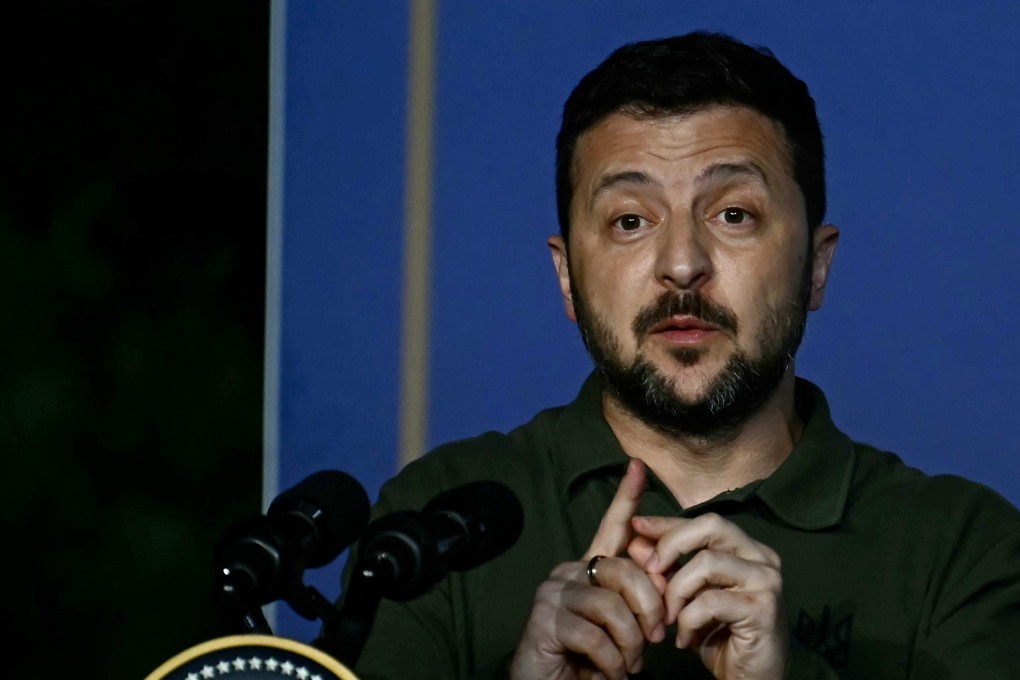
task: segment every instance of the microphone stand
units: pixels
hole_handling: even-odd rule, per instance
[[[238,574],[225,567],[217,577],[215,585],[216,598],[221,610],[241,633],[252,634],[274,635],[262,611],[260,601],[254,597],[248,582],[243,574]],[[296,580],[286,588],[281,599],[289,605],[295,613],[309,621],[320,620],[327,626],[339,616],[340,610],[316,589],[303,583],[302,577],[298,576]]]
[[[253,596],[247,580],[228,568],[224,568],[218,574],[215,581],[215,593],[217,602],[222,612],[244,633],[272,635],[273,633],[262,611],[261,607]]]
[[[286,591],[282,599],[300,616],[311,621],[318,619],[323,623],[322,634],[311,644],[351,668],[356,663],[372,628],[384,585],[392,582],[394,572],[391,554],[385,552],[377,553],[371,564],[359,564],[352,574],[342,607],[337,607],[313,587],[306,585],[300,577]],[[243,576],[225,568],[218,575],[215,586],[218,604],[227,617],[242,633],[270,635],[274,634]]]
[[[329,654],[352,669],[359,657],[372,628],[379,604],[383,596],[384,587],[392,581],[394,572],[391,554],[382,552],[369,564],[358,563],[352,573],[341,608],[333,608],[329,616],[323,617],[323,632],[312,644],[317,648]]]

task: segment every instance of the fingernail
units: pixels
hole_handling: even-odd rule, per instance
[[[656,643],[662,641],[665,636],[665,628],[664,624],[660,623],[656,627],[653,631],[651,637],[651,641]]]
[[[659,559],[657,554],[653,553],[646,562],[645,565],[646,570],[651,570],[653,571],[659,567]]]
[[[687,635],[683,632],[678,632],[676,640],[676,648],[685,648],[687,645]]]
[[[642,671],[643,663],[643,657],[639,656],[634,662],[628,669],[628,673],[632,674],[636,674]]]

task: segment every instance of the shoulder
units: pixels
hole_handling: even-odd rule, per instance
[[[854,479],[855,485],[872,493],[886,493],[905,494],[919,502],[924,501],[930,505],[944,505],[950,500],[986,503],[1004,510],[1011,515],[1017,513],[1016,509],[997,492],[986,486],[960,476],[949,474],[931,475],[907,464],[896,454],[878,449],[870,445],[854,442],[856,461]]]
[[[931,531],[942,536],[943,542],[949,542],[949,537],[964,535],[986,544],[993,543],[1008,535],[1020,533],[1020,511],[997,492],[986,486],[959,476],[946,474],[930,475],[906,464],[895,454],[864,444],[855,443],[856,456],[853,486],[850,499],[852,506],[869,514],[882,515],[889,521],[913,526],[917,532]]]
[[[557,407],[541,411],[531,421],[505,433],[492,431],[470,438],[447,443],[432,450],[419,459],[410,463],[384,485],[380,493],[379,505],[389,510],[400,508],[419,508],[432,497],[441,491],[478,480],[496,480],[514,489],[526,483],[526,479],[541,474],[551,466],[551,457],[557,420],[565,407]]]

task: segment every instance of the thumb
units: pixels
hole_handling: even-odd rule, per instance
[[[590,545],[584,556],[586,560],[596,555],[616,556],[622,554],[626,549],[631,537],[631,518],[637,514],[639,502],[644,489],[646,474],[644,463],[637,459],[631,459],[626,471]]]

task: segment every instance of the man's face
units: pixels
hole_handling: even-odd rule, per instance
[[[575,153],[569,253],[559,236],[550,240],[568,315],[576,321],[598,368],[606,375],[611,393],[626,409],[661,430],[709,436],[726,434],[757,410],[790,371],[808,310],[820,306],[837,231],[825,225],[809,235],[801,193],[793,178],[790,156],[782,129],[765,116],[746,108],[713,106],[687,116],[641,119],[614,113],[581,136]]]

